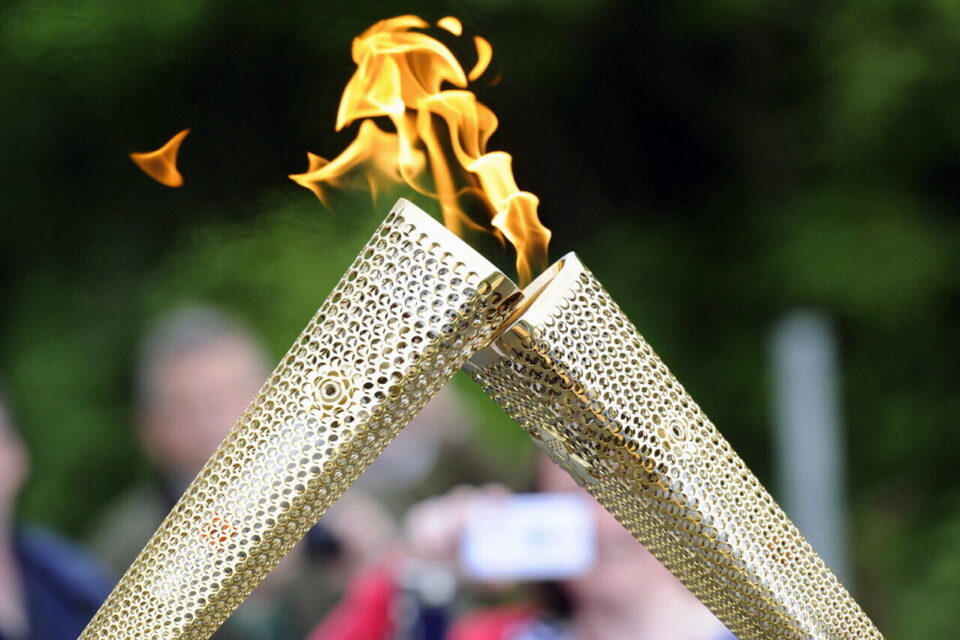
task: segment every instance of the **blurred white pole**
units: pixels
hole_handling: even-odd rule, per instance
[[[774,329],[772,339],[773,382],[776,428],[777,478],[782,506],[814,548],[847,588],[851,589],[846,540],[845,506],[844,455],[840,420],[836,348],[832,327],[825,315],[811,311],[793,311],[779,321]]]

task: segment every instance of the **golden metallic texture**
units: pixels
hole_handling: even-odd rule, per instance
[[[487,392],[552,456],[704,603],[741,640],[803,639],[834,640],[883,639],[877,629],[603,288],[572,253],[524,290],[530,304],[486,349],[476,355],[466,367]]]
[[[400,200],[327,299],[226,438],[148,543],[81,636],[83,640],[207,639],[279,561],[437,391],[502,324],[519,297],[515,286],[477,253],[412,204]]]

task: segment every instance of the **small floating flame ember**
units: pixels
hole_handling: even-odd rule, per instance
[[[175,135],[161,147],[154,151],[130,154],[131,160],[150,177],[163,185],[176,188],[183,185],[183,178],[176,166],[177,156],[182,142],[189,133],[191,129],[184,129]]]

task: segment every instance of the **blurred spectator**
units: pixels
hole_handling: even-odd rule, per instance
[[[156,467],[155,476],[130,490],[111,506],[93,533],[93,546],[116,575],[121,576],[262,386],[270,371],[264,350],[250,331],[216,308],[200,306],[175,311],[159,320],[142,345],[137,376],[137,435],[143,449]],[[307,565],[302,548],[296,550],[250,597],[217,634],[218,639],[277,640],[299,637],[318,616],[315,607],[306,612],[291,606],[288,596]],[[312,537],[326,539],[320,533]]]
[[[28,474],[29,464],[27,451],[15,428],[9,408],[4,398],[0,396],[0,640],[75,640],[109,592],[109,585],[102,572],[85,556],[65,541],[46,531],[14,526],[14,504]]]
[[[426,501],[413,508],[407,519],[404,556],[359,576],[340,605],[314,631],[309,640],[334,640],[345,637],[367,640],[448,638],[454,640],[640,640],[670,638],[677,640],[735,640],[728,630],[601,506],[590,498],[596,531],[596,559],[591,568],[575,578],[551,583],[531,583],[531,594],[519,604],[489,608],[460,617],[448,628],[444,618],[462,607],[452,601],[453,590],[442,577],[460,577],[457,558],[468,515],[477,506],[509,498],[509,492],[499,487],[476,488],[460,487],[446,495]],[[544,457],[538,462],[537,485],[543,492],[573,492],[586,495],[567,474]],[[493,590],[507,591],[507,585],[482,585],[488,593]]]
[[[253,335],[226,314],[212,307],[192,307],[174,312],[160,319],[142,344],[136,380],[137,435],[144,451],[157,468],[156,477],[130,490],[111,506],[95,531],[93,547],[112,571],[119,575],[125,570],[262,386],[270,371],[265,353]]]
[[[255,395],[269,374],[266,357],[255,336],[216,308],[204,306],[184,309],[161,318],[142,345],[137,382],[137,435],[143,449],[157,468],[153,478],[127,492],[110,508],[94,532],[93,545],[118,576],[126,569]],[[307,534],[307,540],[290,554],[225,624],[218,637],[257,640],[276,640],[301,637],[340,597],[353,575],[377,564],[399,538],[395,516],[414,501],[445,491],[455,483],[482,478],[475,456],[468,455],[462,408],[455,392],[447,389],[431,402],[360,479],[324,516],[320,524]]]
[[[479,613],[459,621],[451,632],[452,640],[649,640],[665,638],[676,640],[736,640],[719,621],[622,526],[598,503],[591,499],[597,535],[597,560],[590,570],[576,578],[544,586],[542,602],[532,607],[504,608]],[[574,492],[586,494],[562,469],[544,456],[538,459],[538,483],[541,490],[548,492]]]

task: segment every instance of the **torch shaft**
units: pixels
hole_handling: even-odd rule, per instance
[[[529,297],[534,298],[525,312],[469,363],[466,369],[503,408],[564,468],[608,510],[742,640],[795,639],[846,640],[882,639],[880,633],[674,376],[661,361],[593,275],[571,253],[554,274],[544,274],[549,283]]]
[[[264,387],[158,529],[81,636],[82,640],[207,639],[417,412],[501,324],[520,295],[512,283],[472,249],[410,203],[399,202],[269,378]]]

